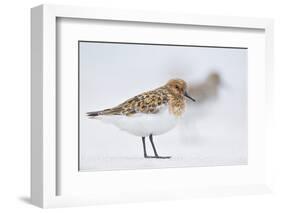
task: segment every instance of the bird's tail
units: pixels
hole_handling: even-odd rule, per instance
[[[88,112],[85,114],[89,117],[94,117],[99,116],[101,111],[96,111],[94,112]]]
[[[110,108],[112,109],[107,109],[98,111],[88,112],[86,113],[88,117],[92,118],[102,115],[119,115],[120,113],[120,108]]]

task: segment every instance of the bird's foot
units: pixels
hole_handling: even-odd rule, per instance
[[[150,158],[163,159],[169,159],[172,157],[170,156],[145,156],[145,158]]]
[[[155,156],[155,158],[162,159],[170,159],[172,157],[170,156]]]
[[[144,156],[144,158],[155,158],[155,156],[146,156],[148,155]]]

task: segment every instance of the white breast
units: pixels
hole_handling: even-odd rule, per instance
[[[110,123],[116,126],[120,129],[137,136],[149,136],[150,134],[154,135],[158,135],[163,134],[167,132],[175,127],[178,121],[177,117],[170,113],[167,106],[164,106],[159,112],[154,114],[150,114],[138,113],[131,116],[115,115],[107,115],[95,117],[97,119],[101,120],[105,122]]]

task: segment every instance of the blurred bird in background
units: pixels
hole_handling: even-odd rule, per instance
[[[189,143],[196,142],[202,135],[200,129],[202,130],[202,126],[206,125],[206,122],[205,122],[209,115],[212,115],[214,109],[218,103],[220,90],[222,85],[222,79],[220,74],[215,71],[211,71],[201,82],[190,84],[188,91],[190,95],[196,99],[196,102],[190,104],[189,108],[185,114],[183,121],[183,125],[181,125],[181,134],[185,139],[181,141],[186,141]]]
[[[197,84],[191,85],[189,91],[190,95],[196,99],[195,105],[196,104],[202,104],[206,102],[207,101],[216,99],[218,96],[219,91],[221,84],[221,79],[220,75],[216,72],[211,72],[204,81]]]

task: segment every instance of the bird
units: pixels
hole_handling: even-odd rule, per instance
[[[188,113],[185,114],[183,119],[185,124],[181,126],[182,130],[181,133],[185,138],[184,142],[190,142],[195,143],[199,141],[200,137],[204,135],[203,130],[205,128],[200,128],[200,125],[206,125],[206,119],[210,119],[210,115],[214,116],[214,110],[217,111],[218,107],[219,96],[221,88],[224,84],[222,80],[221,74],[214,70],[208,73],[202,81],[197,83],[189,83],[189,93],[192,97],[196,99],[196,102],[189,105]]]
[[[118,128],[136,136],[141,137],[142,141],[144,158],[168,159],[172,156],[162,156],[158,154],[153,140],[153,136],[164,134],[174,128],[183,114],[187,104],[187,99],[196,102],[187,92],[187,85],[185,81],[181,79],[171,79],[164,85],[153,90],[147,91],[133,97],[114,107],[97,111],[87,112],[86,114],[89,118],[93,118],[108,123],[115,125]],[[146,138],[149,138],[154,154],[151,156],[147,154],[146,145]]]
[[[209,73],[205,80],[197,84],[194,84],[190,85],[189,91],[190,95],[194,97],[198,101],[195,103],[201,104],[213,99],[217,97],[218,95],[219,90],[219,86],[221,86],[222,82],[220,75],[216,72],[212,72],[210,73]]]

